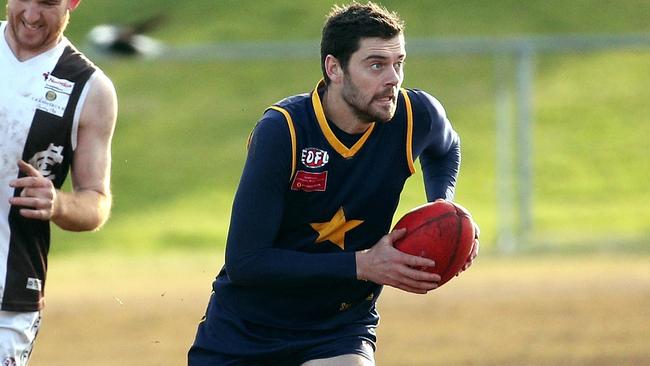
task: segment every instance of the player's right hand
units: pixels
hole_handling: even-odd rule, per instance
[[[356,252],[357,278],[374,282],[378,284],[391,286],[411,293],[424,294],[438,287],[441,276],[422,270],[426,267],[434,267],[435,263],[433,260],[404,253],[394,248],[393,243],[406,234],[406,229],[400,229],[383,236],[372,248],[362,251]]]
[[[51,180],[44,177],[36,168],[21,160],[18,163],[19,170],[26,175],[10,182],[10,187],[15,188],[22,189],[19,197],[11,197],[8,202],[12,205],[21,207],[19,212],[22,216],[27,218],[46,221],[51,220],[54,215],[57,199],[57,192]]]

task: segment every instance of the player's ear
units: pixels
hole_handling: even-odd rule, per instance
[[[324,62],[325,67],[325,71],[327,75],[332,82],[337,83],[343,78],[343,71],[340,63],[338,59],[331,55],[327,55]]]
[[[71,12],[75,10],[81,1],[82,0],[69,0],[68,9]]]

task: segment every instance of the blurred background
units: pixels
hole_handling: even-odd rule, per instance
[[[379,2],[405,19],[408,56],[404,86],[423,89],[440,99],[462,140],[463,160],[455,199],[470,210],[481,227],[482,256],[471,270],[426,298],[388,291],[379,304],[384,307],[378,356],[381,365],[561,365],[650,364],[648,325],[650,321],[650,163],[650,0],[581,0],[481,1],[403,0]],[[244,161],[247,136],[265,108],[285,96],[310,91],[320,77],[319,42],[321,27],[333,1],[139,0],[85,0],[73,14],[66,35],[112,78],[118,93],[120,111],[113,144],[113,177],[114,209],[109,223],[98,233],[73,234],[54,230],[44,327],[37,344],[32,365],[85,364],[157,365],[182,364],[210,292],[210,283],[222,262],[232,200]],[[420,174],[409,180],[395,218],[425,201]],[[128,44],[106,48],[115,35]],[[120,26],[114,31],[100,25]]]
[[[441,100],[463,141],[463,164],[457,191],[457,201],[467,206],[481,225],[484,250],[494,246],[502,223],[507,219],[515,236],[520,228],[519,191],[524,190],[530,207],[529,244],[597,244],[606,246],[647,248],[643,242],[650,232],[650,171],[648,167],[650,124],[648,41],[650,10],[649,1],[535,1],[525,2],[503,0],[489,3],[482,1],[386,1],[384,5],[399,12],[407,23],[407,50],[410,54],[404,86],[425,89]],[[99,24],[131,25],[158,18],[147,36],[159,42],[158,57],[93,57],[113,80],[119,93],[120,113],[114,144],[113,185],[115,204],[112,220],[102,232],[88,236],[64,235],[53,248],[54,252],[78,249],[116,248],[136,250],[173,247],[210,248],[224,244],[231,201],[243,163],[246,137],[265,108],[283,97],[312,89],[321,74],[318,60],[320,29],[332,1],[299,1],[288,4],[272,1],[95,1],[84,3],[73,16],[67,35],[92,57],[98,52],[90,46],[88,33]],[[522,94],[529,99],[528,151],[517,148]],[[400,207],[400,213],[424,201],[419,176],[411,180]],[[524,46],[552,45],[531,52],[528,91],[521,88],[521,41]],[[578,44],[566,46],[566,38],[604,36],[611,40],[597,41],[599,48],[586,50]],[[645,46],[619,47],[616,39],[638,34],[645,35]],[[511,127],[512,141],[497,139],[498,115]],[[529,181],[521,182],[520,152],[529,152]],[[512,217],[498,218],[499,204],[512,202]],[[497,157],[498,147],[510,146],[511,154]],[[510,184],[513,195],[509,199],[500,187]],[[507,180],[508,165],[512,179]]]

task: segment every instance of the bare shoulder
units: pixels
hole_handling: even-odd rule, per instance
[[[91,79],[87,97],[82,110],[80,121],[80,127],[92,127],[112,131],[116,122],[118,102],[115,88],[111,80],[101,70],[97,70]]]

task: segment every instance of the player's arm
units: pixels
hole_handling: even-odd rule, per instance
[[[326,279],[356,279],[354,252],[320,254],[299,252],[276,247],[274,243],[280,227],[285,207],[285,195],[290,184],[292,151],[289,130],[283,116],[279,112],[271,110],[266,113],[264,118],[258,123],[250,139],[248,154],[240,182],[234,199],[226,249],[226,270],[231,281],[241,285],[291,286],[317,282]]]
[[[423,91],[412,91],[415,121],[413,141],[414,154],[419,157],[423,175],[427,199],[430,202],[440,198],[449,200],[453,200],[457,178],[459,171],[461,159],[460,139],[458,135],[453,129],[441,104],[433,97]]]
[[[50,220],[63,229],[73,231],[86,231],[98,229],[108,218],[111,205],[110,182],[111,142],[117,115],[117,100],[113,84],[103,73],[99,73],[91,79],[90,88],[80,115],[77,137],[77,146],[74,153],[71,175],[73,188],[70,193],[55,189],[49,179],[45,178],[32,166],[22,161],[18,162],[19,168],[26,176],[10,182],[12,187],[23,188],[20,197],[11,198],[10,203],[22,207],[19,214],[28,218],[43,220]]]
[[[422,91],[415,91],[414,94],[421,106],[419,116],[425,123],[421,125],[426,133],[414,136],[414,149],[422,149],[419,157],[422,169],[427,197],[429,202],[439,199],[453,200],[455,192],[455,187],[460,166],[461,158],[460,138],[458,134],[454,131],[443,107],[435,98]],[[461,272],[470,267],[478,254],[480,245],[479,240],[480,228],[475,226],[475,239],[470,254]]]
[[[77,145],[73,159],[71,175],[73,192],[59,192],[59,200],[53,215],[52,220],[62,229],[77,231],[98,229],[105,223],[109,216],[112,202],[110,187],[111,161],[111,144],[117,116],[117,98],[114,87],[108,77],[102,73],[98,73],[93,82],[80,117]]]

